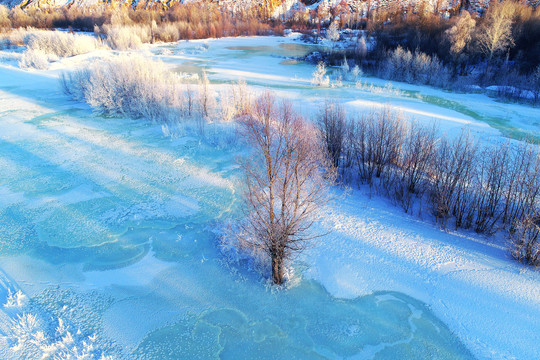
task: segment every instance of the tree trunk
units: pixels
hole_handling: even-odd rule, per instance
[[[283,283],[283,260],[282,256],[276,255],[272,255],[272,277],[274,284],[279,285]]]

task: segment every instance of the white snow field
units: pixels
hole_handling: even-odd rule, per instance
[[[161,126],[139,119],[108,118],[95,113],[86,105],[72,100],[62,92],[58,78],[62,71],[83,67],[99,58],[116,55],[104,50],[51,62],[48,70],[21,70],[17,64],[17,53],[0,51],[0,359],[255,359],[539,359],[540,349],[540,274],[509,260],[502,243],[470,233],[442,232],[428,219],[407,215],[382,198],[357,189],[326,207],[318,228],[333,231],[315,244],[296,261],[293,280],[285,290],[272,287],[244,262],[229,262],[219,250],[216,231],[227,219],[239,216],[239,169],[234,160],[241,152],[232,123],[207,124],[204,138],[186,126],[174,136],[165,136]],[[421,122],[437,122],[441,131],[452,135],[467,125],[479,138],[538,137],[540,109],[521,105],[500,103],[484,95],[450,93],[432,88],[392,83],[397,92],[380,91],[387,81],[373,78],[360,79],[376,87],[358,89],[346,81],[343,87],[315,88],[309,83],[314,66],[286,58],[303,54],[310,48],[293,36],[224,39],[153,45],[137,52],[152,54],[177,72],[196,72],[205,67],[215,86],[222,89],[242,77],[256,93],[271,88],[278,96],[292,100],[303,114],[311,115],[327,96],[344,101],[350,114],[359,114],[386,103]]]

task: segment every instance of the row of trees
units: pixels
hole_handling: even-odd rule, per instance
[[[321,109],[313,126],[296,114],[289,103],[278,103],[271,94],[266,93],[255,101],[249,110],[239,115],[240,133],[253,152],[241,161],[244,172],[244,217],[236,228],[233,235],[241,248],[261,253],[271,264],[273,282],[280,285],[284,280],[284,264],[298,252],[303,250],[311,239],[322,235],[309,230],[320,210],[329,199],[329,186],[335,181],[337,172],[345,183],[367,184],[388,197],[407,212],[427,210],[444,229],[451,221],[456,228],[472,229],[479,233],[490,235],[498,231],[505,231],[511,239],[510,252],[518,261],[540,267],[540,215],[538,206],[540,198],[540,153],[535,145],[524,143],[502,142],[483,144],[476,141],[469,131],[464,130],[455,137],[440,137],[436,127],[407,122],[397,113],[386,107],[354,120],[348,119],[341,103],[327,101]]]
[[[262,10],[258,7],[249,7],[233,10],[226,6],[220,6],[215,2],[184,3],[178,2],[165,9],[161,8],[133,9],[129,7],[78,8],[44,9],[23,9],[16,7],[10,9],[0,4],[0,31],[12,28],[28,27],[49,29],[54,28],[70,28],[83,31],[93,31],[96,26],[99,28],[106,24],[121,25],[135,25],[143,27],[153,27],[158,30],[152,36],[152,40],[171,41],[176,41],[180,39],[197,39],[214,37],[256,35],[283,32],[283,27],[279,21],[274,21],[260,15]],[[172,39],[166,36],[160,37],[162,32],[177,33]]]
[[[470,2],[432,8],[419,1],[412,7],[404,7],[402,2],[389,3],[384,6],[367,3],[361,6],[342,2],[331,8],[320,5],[315,12],[301,7],[283,17],[272,16],[280,6],[280,1],[260,1],[244,7],[208,2],[175,3],[167,9],[150,8],[90,9],[67,8],[42,10],[0,7],[0,29],[32,26],[38,28],[66,27],[99,33],[114,38],[126,37],[124,44],[243,35],[281,34],[285,26],[314,35],[318,39],[323,27],[328,27],[328,35],[335,40],[348,35],[338,32],[345,28],[356,28],[364,30],[363,35],[358,37],[357,51],[350,51],[349,58],[367,70],[379,71],[379,62],[384,62],[382,74],[391,74],[394,66],[408,68],[412,58],[439,70],[439,74],[454,80],[465,77],[477,83],[501,86],[501,94],[510,97],[540,98],[540,38],[540,9],[520,1],[491,1],[486,11],[480,11]],[[512,73],[502,80],[498,75],[504,65],[504,73]],[[370,39],[371,49],[367,52],[366,39]],[[525,91],[515,91],[516,87]],[[133,34],[131,39],[126,34]]]
[[[384,57],[388,50],[392,50],[400,46],[412,52],[422,52],[432,57],[437,56],[451,69],[453,77],[475,74],[485,81],[493,81],[498,68],[504,63],[519,74],[529,74],[535,72],[539,64],[540,52],[540,10],[516,1],[493,1],[487,11],[481,16],[477,13],[462,12],[446,20],[435,14],[426,13],[394,18],[390,24],[381,24],[375,27],[372,33],[376,42],[378,56]]]
[[[540,9],[519,1],[503,1],[492,1],[484,12],[466,11],[468,6],[463,6],[446,16],[439,12],[414,9],[403,10],[399,5],[375,12],[356,25],[344,24],[362,29],[362,33],[348,32],[339,32],[341,22],[334,20],[327,25],[326,37],[331,40],[341,38],[354,45],[344,50],[333,50],[322,56],[327,65],[339,66],[345,53],[352,65],[361,65],[362,69],[385,78],[414,83],[420,83],[465,91],[473,85],[492,86],[496,94],[508,98],[529,101],[536,104],[540,99],[540,15]],[[319,36],[318,30],[312,39],[317,40]]]
[[[410,213],[427,209],[444,229],[451,222],[457,228],[472,229],[477,232],[490,235],[498,231],[507,231],[514,239],[512,251],[515,257],[527,263],[539,265],[540,245],[536,241],[538,226],[540,191],[540,152],[535,144],[497,141],[491,144],[479,143],[469,131],[465,130],[455,137],[440,137],[435,127],[406,122],[400,114],[384,108],[354,120],[347,119],[342,104],[328,101],[321,110],[317,121],[322,134],[322,138],[335,166],[339,168],[343,181],[350,183],[368,184]],[[527,249],[523,255],[521,248]]]

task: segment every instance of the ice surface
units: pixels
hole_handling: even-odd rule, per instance
[[[29,303],[0,310],[0,358],[25,357],[41,358],[47,349],[19,352],[11,324],[21,316],[38,319],[34,335],[42,331],[49,350],[63,341],[55,330],[62,321],[73,338],[69,350],[92,344],[95,357],[108,354],[118,358],[167,359],[190,358],[261,358],[458,359],[481,358],[532,358],[538,338],[539,277],[531,273],[519,274],[520,267],[505,258],[501,249],[461,235],[445,234],[429,225],[388,209],[388,204],[361,193],[325,210],[325,220],[318,225],[335,231],[304,255],[304,278],[287,290],[274,290],[242,264],[228,264],[218,250],[214,227],[229,216],[240,216],[237,177],[240,171],[233,160],[241,149],[234,146],[232,125],[208,124],[204,138],[186,128],[181,138],[164,137],[160,126],[140,121],[97,116],[83,104],[71,101],[59,90],[57,73],[112,54],[101,51],[58,61],[47,71],[26,72],[0,62],[0,256],[0,300],[7,304],[10,292],[23,291]],[[347,84],[344,88],[323,89],[311,87],[312,64],[283,62],[287,57],[304,54],[309,47],[290,38],[264,37],[185,42],[148,47],[173,69],[195,71],[206,68],[218,88],[227,89],[226,83],[243,77],[257,93],[269,87],[309,116],[326,97],[340,98],[356,116],[384,102],[423,122],[439,122],[441,130],[453,134],[465,125],[484,137],[537,133],[538,109],[498,103],[483,95],[453,94],[430,88],[399,84],[402,95],[369,92]],[[385,80],[364,79],[382,88]],[[523,332],[522,340],[511,336]]]

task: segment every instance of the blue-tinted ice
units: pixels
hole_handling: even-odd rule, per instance
[[[270,289],[259,277],[240,266],[227,265],[218,251],[213,230],[222,220],[239,215],[235,179],[238,169],[233,166],[236,147],[215,145],[213,136],[226,134],[234,144],[234,130],[229,128],[207,129],[207,139],[202,141],[198,136],[184,136],[174,139],[163,137],[159,127],[139,121],[102,118],[83,109],[75,111],[51,111],[50,116],[28,116],[20,119],[0,111],[0,121],[13,130],[0,134],[0,254],[5,258],[25,254],[53,265],[80,265],[83,272],[116,269],[136,263],[148,255],[172,264],[143,286],[123,286],[122,282],[92,291],[83,290],[76,282],[51,284],[33,299],[32,307],[64,319],[87,335],[97,333],[112,354],[129,358],[156,359],[240,359],[244,358],[277,359],[359,358],[394,359],[467,359],[473,357],[443,323],[438,320],[424,304],[401,293],[383,292],[354,299],[335,299],[318,282],[305,280],[287,290]]]

